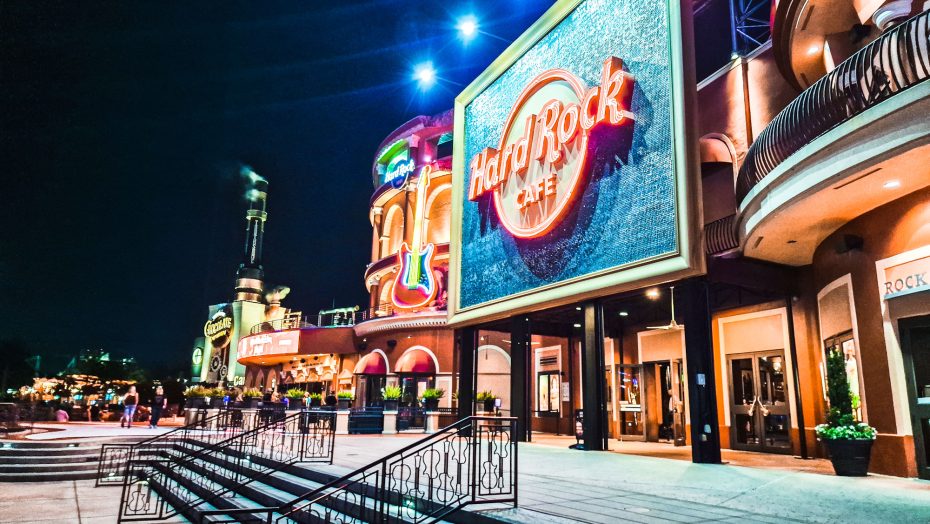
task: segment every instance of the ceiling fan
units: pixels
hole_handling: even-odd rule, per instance
[[[670,286],[671,310],[671,320],[669,324],[661,326],[648,326],[647,329],[652,330],[678,330],[683,329],[683,326],[677,323],[675,319],[675,309],[674,290],[674,286]]]

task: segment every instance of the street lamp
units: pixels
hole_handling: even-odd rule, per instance
[[[417,81],[421,89],[428,89],[435,83],[436,77],[436,72],[431,62],[424,62],[419,64],[414,68],[413,79]]]

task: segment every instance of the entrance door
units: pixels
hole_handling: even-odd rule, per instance
[[[642,365],[623,365],[618,367],[617,378],[618,382],[617,387],[619,402],[619,440],[644,440],[644,427],[641,382],[642,378]]]
[[[730,380],[731,444],[734,449],[780,453],[791,453],[790,416],[786,378],[786,364],[783,351],[773,351],[735,355],[729,357]]]
[[[930,316],[899,320],[902,348],[902,354],[912,422],[918,472],[920,478],[930,480]]]

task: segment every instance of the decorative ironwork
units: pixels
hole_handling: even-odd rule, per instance
[[[419,441],[278,507],[204,511],[200,513],[201,522],[241,522],[245,519],[258,522],[291,523],[408,523],[435,522],[469,504],[508,503],[517,504],[517,473],[516,418],[472,416],[459,421]]]
[[[199,433],[191,430],[177,434],[174,438],[150,443],[142,448],[130,448],[128,465],[124,471],[118,522],[162,520],[180,514],[187,514],[206,503],[216,505],[219,499],[235,496],[235,490],[253,481],[258,480],[297,462],[332,462],[335,430],[335,413],[330,411],[296,411],[284,417],[263,419],[257,411],[226,410],[215,417],[209,417]]]
[[[736,187],[737,201],[741,203],[756,185],[786,159],[821,135],[883,101],[930,78],[930,11],[925,11],[883,34],[814,83],[779,113],[764,129],[749,149],[737,176]]]

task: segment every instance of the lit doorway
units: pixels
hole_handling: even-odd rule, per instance
[[[780,453],[791,453],[792,449],[790,430],[790,411],[786,378],[786,363],[783,351],[773,351],[733,355],[728,358],[728,366],[730,377],[731,446],[735,449]]]
[[[918,476],[923,479],[930,480],[930,315],[899,320],[902,355],[907,386],[915,446]]]

